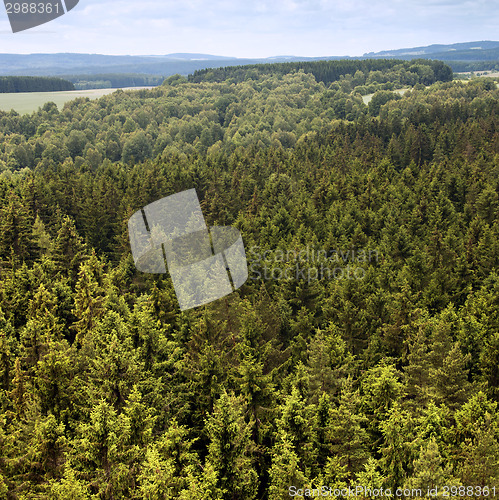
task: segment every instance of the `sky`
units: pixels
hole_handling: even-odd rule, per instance
[[[51,22],[23,32],[12,34],[5,9],[0,6],[0,53],[47,53],[66,52],[143,55],[186,52],[238,57],[267,57],[279,55],[312,56],[358,56],[368,52],[427,45],[437,43],[451,43],[484,40],[497,40],[499,36],[499,0],[471,0],[184,0],[80,0],[79,4],[65,15]]]

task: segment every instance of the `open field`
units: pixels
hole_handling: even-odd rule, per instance
[[[455,72],[456,75],[462,75],[468,78],[475,77],[481,77],[498,78],[499,76],[499,72],[497,71],[489,71],[485,70],[483,71],[479,71],[459,72]]]
[[[374,93],[370,94],[368,94],[363,96],[362,98],[365,105],[366,104],[367,105],[371,100],[374,95]],[[406,92],[412,90],[409,88],[405,88],[403,89],[397,89],[392,92],[402,95]]]
[[[96,99],[116,91],[118,89],[111,89],[98,89],[52,92],[11,93],[0,93],[0,110],[9,111],[12,109],[21,114],[32,113],[48,102],[53,102],[61,109],[66,102],[82,97],[87,97],[90,99]],[[153,88],[151,87],[133,87],[131,88],[125,88],[122,90],[138,90],[142,88]]]
[[[371,100],[374,95],[374,93],[370,94],[369,94],[362,96],[363,102],[367,105]],[[392,92],[394,92],[399,94],[402,95],[406,92],[412,90],[409,88],[405,88],[403,89],[397,89]],[[468,82],[472,80],[468,79],[463,79],[461,80],[455,80],[453,81],[457,81]],[[497,83],[498,88],[499,87],[499,83]],[[498,75],[499,77],[499,72]],[[489,75],[492,76],[494,75]]]

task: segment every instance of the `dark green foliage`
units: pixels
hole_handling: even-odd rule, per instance
[[[17,76],[0,76],[0,93],[34,92],[44,92],[63,91],[74,90],[75,88],[72,82],[61,78],[49,77]]]
[[[164,80],[162,76],[127,73],[104,73],[102,74],[63,75],[64,79],[68,80],[74,84],[74,88],[78,90],[106,88],[122,88],[129,87],[152,86],[160,85]]]
[[[394,100],[400,99],[400,96],[392,92],[386,91],[379,91],[374,94],[368,105],[369,111],[371,115],[376,116],[378,115],[381,107],[389,101]]]
[[[430,80],[420,82],[426,84],[430,84],[436,81],[452,81],[452,70],[440,61],[418,60],[409,62],[400,60],[378,59],[359,60],[318,61],[312,62],[298,62],[234,66],[222,68],[212,68],[195,71],[193,75],[189,75],[189,81],[198,83],[205,81],[218,82],[230,79],[235,82],[239,82],[249,79],[254,79],[264,75],[277,74],[281,75],[300,70],[313,74],[317,81],[321,81],[327,85],[339,80],[341,76],[354,74],[358,71],[366,72],[381,71],[400,65],[412,72],[418,73],[418,67],[416,63],[421,67],[426,67],[432,72],[433,76]]]

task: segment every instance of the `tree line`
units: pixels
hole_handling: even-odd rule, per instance
[[[69,81],[61,78],[49,77],[16,76],[15,76],[0,76],[0,93],[36,92],[66,91],[75,89],[74,85]]]
[[[437,81],[452,81],[452,69],[441,61],[420,59],[409,61],[390,59],[365,59],[363,60],[333,60],[294,62],[223,67],[198,70],[189,76],[189,81],[199,83],[204,81],[213,82],[219,82],[230,79],[234,82],[241,82],[247,79],[264,75],[284,75],[294,71],[302,70],[306,73],[312,73],[316,80],[327,85],[339,80],[342,75],[353,74],[357,71],[368,73],[374,71],[384,71],[397,66],[417,74],[421,72],[421,67],[425,67],[431,70],[424,82],[419,82],[428,85]]]
[[[129,87],[152,86],[156,86],[161,84],[165,78],[161,76],[126,73],[102,73],[104,74],[86,75],[66,75],[62,77],[72,82],[77,90],[81,90],[103,88],[122,88]]]

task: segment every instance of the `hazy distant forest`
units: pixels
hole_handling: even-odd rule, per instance
[[[20,76],[0,76],[0,93],[36,92],[41,92],[64,91],[74,90],[75,88],[72,82],[60,78]]]
[[[281,499],[350,487],[422,490],[438,487],[438,497],[495,497],[499,492],[499,91],[493,79],[453,82],[451,69],[438,61],[323,61],[202,71],[188,78],[175,75],[153,90],[119,91],[94,101],[78,99],[59,109],[51,102],[32,115],[0,112],[0,498],[12,500],[166,499],[207,500]],[[248,281],[236,292],[211,304],[180,313],[170,277],[136,272],[128,239],[127,218],[148,203],[189,188],[196,188],[208,225],[235,225],[243,236],[250,272]],[[322,264],[342,272],[312,279]],[[313,250],[333,257],[303,257]],[[361,96],[375,93],[367,106]],[[278,279],[286,269],[291,279]]]

